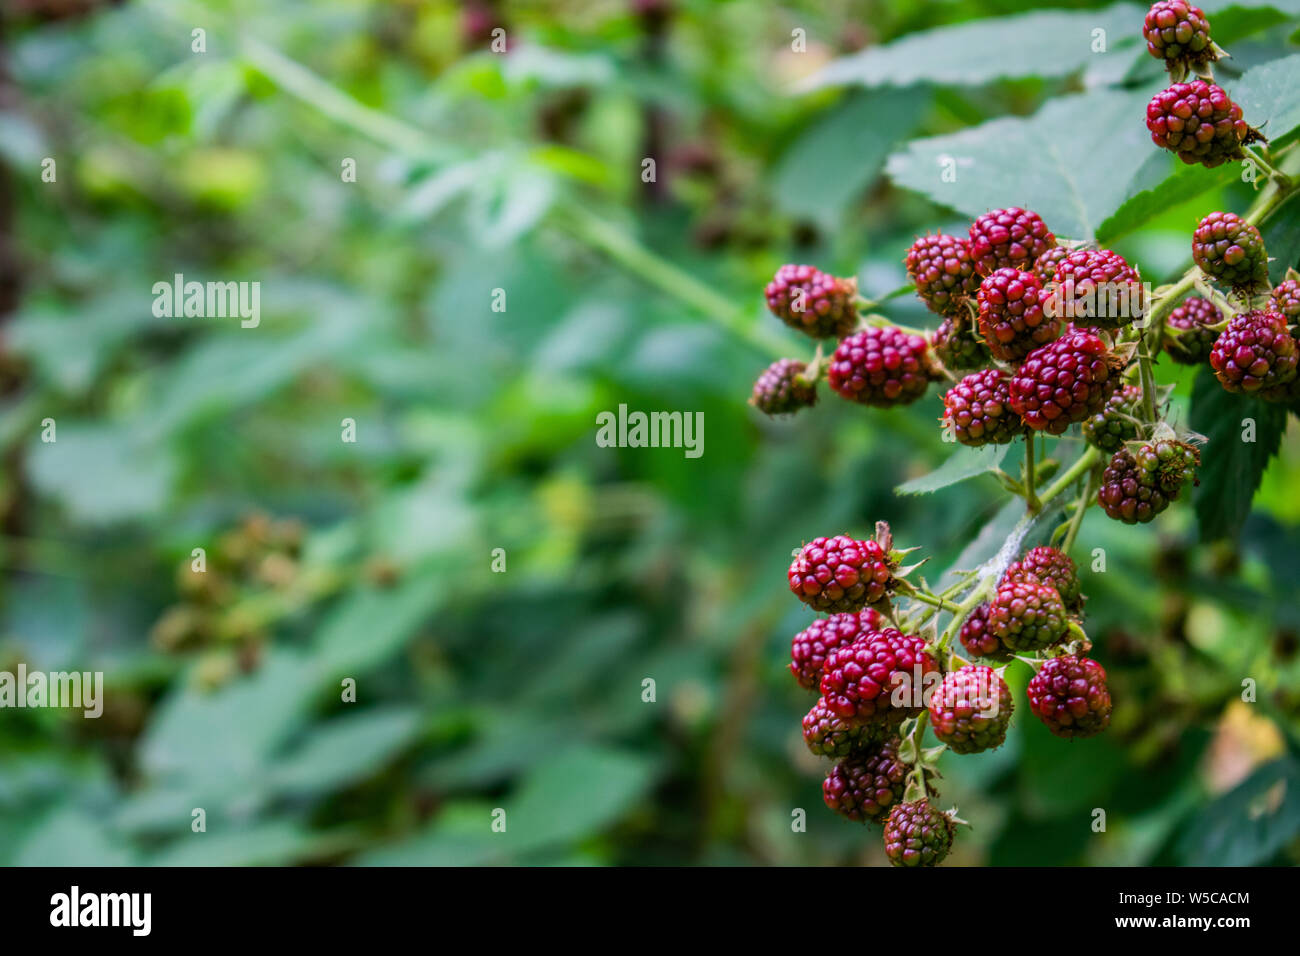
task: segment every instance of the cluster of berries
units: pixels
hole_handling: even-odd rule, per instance
[[[787,577],[792,592],[813,609],[829,613],[793,637],[790,670],[800,686],[822,695],[803,719],[803,738],[812,753],[837,760],[822,784],[827,807],[854,821],[884,824],[885,855],[896,866],[932,866],[944,860],[953,842],[955,815],[937,808],[931,778],[938,753],[921,750],[922,714],[944,748],[963,755],[994,749],[1004,743],[1014,708],[1011,693],[999,669],[948,655],[944,642],[903,631],[892,613],[890,596],[900,589],[912,594],[886,525],[880,524],[875,539],[859,540],[846,535],[812,540],[796,552]],[[1107,728],[1111,704],[1102,666],[1065,649],[1083,602],[1073,561],[1057,549],[1039,546],[1006,570],[992,599],[978,606],[961,626],[960,639],[970,655],[1005,664],[1015,653],[1061,652],[1043,660],[1027,691],[1030,709],[1056,735],[1068,738],[1091,736]]]

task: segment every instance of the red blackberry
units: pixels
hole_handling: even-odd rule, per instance
[[[950,818],[925,799],[913,802],[897,804],[890,813],[884,825],[884,849],[892,865],[906,867],[935,867],[948,855],[953,841],[954,826]]]
[[[1138,437],[1139,425],[1136,415],[1142,401],[1142,389],[1133,385],[1125,385],[1116,390],[1099,410],[1082,423],[1081,432],[1087,442],[1100,450],[1114,453],[1125,443]]]
[[[1057,736],[1069,739],[1089,737],[1104,731],[1110,725],[1111,701],[1107,686],[1105,670],[1099,663],[1088,658],[1070,655],[1046,659],[1028,685],[1027,696],[1030,710]]]
[[[970,228],[970,252],[977,271],[986,276],[1000,268],[1030,269],[1037,258],[1056,244],[1055,237],[1036,213],[1016,207],[990,211],[977,218]]]
[[[1192,242],[1192,256],[1194,261],[1205,273],[1226,286],[1248,293],[1259,291],[1268,287],[1268,258],[1261,235],[1255,226],[1232,213],[1218,211],[1211,213],[1202,219],[1194,232]]]
[[[955,372],[972,370],[987,366],[992,358],[988,347],[975,333],[975,320],[968,314],[964,317],[946,318],[930,336],[930,345],[934,355],[946,369]]]
[[[885,721],[865,723],[835,715],[827,706],[823,697],[819,699],[802,720],[802,732],[805,743],[814,755],[838,758],[878,742],[886,734],[892,731],[903,718],[901,714],[892,722]]]
[[[1243,144],[1252,142],[1260,137],[1244,121],[1241,108],[1231,100],[1223,89],[1213,83],[1197,80],[1189,83],[1177,83],[1156,95],[1148,104],[1146,122],[1155,145],[1174,151],[1184,163],[1216,167],[1226,161],[1244,158]]]
[[[1111,329],[1121,328],[1142,317],[1145,309],[1144,293],[1139,272],[1116,253],[1106,250],[1081,250],[1070,252],[1058,265],[1053,277],[1055,288],[1047,302],[1046,309],[1059,320],[1064,319],[1082,325]]]
[[[972,446],[1009,443],[1025,430],[1023,424],[1009,406],[1009,374],[996,367],[968,375],[950,389],[944,396],[944,428],[951,428],[958,442]]]
[[[1294,334],[1297,326],[1300,326],[1300,279],[1294,278],[1289,278],[1275,286],[1270,296],[1268,310],[1282,315]]]
[[[1060,338],[1031,352],[1012,379],[1010,386],[1010,404],[1029,427],[1055,434],[1062,434],[1070,424],[1082,421],[1102,407],[1116,386],[1119,362],[1097,335],[1084,329],[1074,329],[1067,332]]]
[[[872,326],[841,340],[828,367],[828,380],[831,388],[845,398],[863,404],[881,407],[891,407],[910,403],[925,393],[934,370],[925,339],[921,336],[907,333],[895,327],[882,328]]]
[[[989,633],[987,626],[989,606],[988,602],[983,602],[974,609],[962,624],[959,634],[962,645],[971,655],[999,662],[1010,661],[1014,655],[1012,651],[1005,646],[999,638]]]
[[[941,233],[918,237],[910,248],[905,258],[907,273],[915,284],[918,295],[930,310],[940,315],[952,317],[964,314],[966,300],[974,294],[980,283],[980,277],[975,271],[966,239]]]
[[[1011,693],[1005,681],[992,668],[982,665],[969,665],[947,674],[931,694],[928,708],[932,727],[937,738],[957,754],[975,753],[999,747],[1005,740],[1013,708]]]
[[[1217,52],[1210,36],[1210,24],[1203,11],[1183,0],[1157,0],[1146,14],[1143,31],[1149,53],[1154,57],[1165,62],[1177,76],[1185,75],[1187,66],[1202,66],[1217,59]]]
[[[925,643],[921,638],[890,628],[859,636],[854,642],[831,652],[825,662],[821,684],[821,692],[829,709],[838,716],[861,721],[888,722],[902,716],[916,716],[923,708],[922,696],[927,674],[938,673],[937,661],[925,650]]]
[[[1060,319],[1045,314],[1043,304],[1046,299],[1042,285],[1036,275],[1011,268],[1001,268],[992,272],[982,283],[977,294],[979,329],[992,354],[997,358],[1009,361],[1019,361],[1036,348],[1055,339],[1061,332]]]
[[[814,338],[841,337],[850,333],[856,325],[858,318],[854,303],[856,292],[856,280],[839,278],[822,272],[810,265],[787,264],[780,267],[765,291],[769,309],[787,325]]]
[[[802,378],[807,366],[803,363],[786,357],[774,362],[762,372],[755,383],[749,403],[769,416],[790,413],[815,404],[817,397],[815,386]]]
[[[1026,578],[1022,580],[1002,580],[989,604],[987,631],[1012,651],[1035,651],[1057,644],[1068,634],[1068,624],[1064,604],[1057,590],[1050,585]]]
[[[1199,365],[1207,361],[1220,332],[1212,328],[1223,321],[1223,314],[1210,300],[1193,296],[1187,298],[1169,314],[1165,321],[1162,348],[1174,362],[1187,365]]]
[[[849,819],[861,822],[880,822],[903,797],[905,791],[909,766],[898,759],[897,750],[899,742],[895,737],[881,743],[878,748],[851,754],[843,759],[830,770],[823,784],[824,801],[830,809]]]
[[[1195,482],[1195,470],[1199,463],[1199,453],[1195,447],[1176,441],[1160,440],[1141,447],[1136,455],[1124,447],[1116,452],[1104,472],[1097,500],[1110,518],[1129,524],[1149,522],[1179,496],[1182,486],[1189,480]]]
[[[820,683],[822,669],[827,655],[830,651],[850,643],[861,634],[878,629],[884,620],[877,610],[868,607],[856,612],[838,613],[826,618],[819,618],[792,639],[790,669],[800,686],[810,690],[816,690]]]
[[[820,537],[804,545],[793,560],[788,572],[789,585],[792,592],[816,611],[832,613],[858,610],[886,598],[893,585],[893,572],[897,566],[884,547],[874,540],[856,540],[844,534],[830,538]]]
[[[1040,281],[1041,285],[1045,288],[1053,281],[1057,268],[1064,259],[1069,256],[1072,250],[1065,247],[1055,246],[1048,249],[1035,260],[1031,271]]]
[[[1038,582],[1055,588],[1067,609],[1077,609],[1082,603],[1082,596],[1075,563],[1063,552],[1056,548],[1048,546],[1039,546],[1029,550],[1017,561],[1011,564],[1003,576],[1003,581],[1021,581],[1030,576]]]
[[[1290,383],[1297,375],[1297,343],[1288,330],[1285,319],[1280,313],[1257,310],[1240,314],[1233,318],[1216,340],[1209,356],[1209,362],[1221,384],[1229,391],[1251,393],[1278,389]]]

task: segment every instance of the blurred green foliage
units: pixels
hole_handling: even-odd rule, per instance
[[[904,285],[903,254],[914,237],[1006,202],[1035,207],[1061,235],[1110,242],[1158,282],[1186,268],[1190,228],[1211,207],[1243,209],[1254,193],[1232,170],[1182,169],[1148,143],[1141,111],[1163,76],[1140,44],[1141,5],[1076,2],[1029,14],[1018,0],[464,2],[433,0],[127,0],[122,4],[20,2],[9,12],[0,118],[4,187],[0,267],[21,291],[2,316],[3,594],[0,658],[34,668],[105,671],[105,716],[41,709],[0,714],[0,863],[716,864],[884,862],[876,836],[821,809],[822,764],[804,751],[798,719],[810,704],[785,672],[789,637],[810,619],[783,586],[790,549],[819,534],[866,530],[881,517],[940,568],[977,561],[1015,522],[996,481],[983,475],[916,497],[893,492],[944,462],[936,395],[887,415],[828,400],[795,422],[761,422],[743,402],[755,374],[775,356],[810,352],[764,313],[759,289],[782,261],[813,261],[880,297]],[[1283,423],[1254,508],[1202,540],[1190,506],[1137,530],[1088,515],[1079,547],[1106,550],[1106,572],[1085,574],[1090,630],[1112,678],[1117,713],[1110,735],[1068,745],[1022,718],[1001,751],[944,762],[945,796],[969,821],[952,861],[1000,864],[1270,863],[1299,860],[1300,431]],[[1280,146],[1295,135],[1295,0],[1204,3],[1231,58],[1221,73]],[[153,317],[151,287],[174,276],[262,283],[262,323]],[[705,453],[596,447],[595,416],[616,407],[704,412]],[[1300,263],[1294,207],[1267,231],[1277,268]],[[1161,366],[1185,422],[1194,377]],[[934,324],[907,295],[885,306],[904,325]],[[960,155],[958,184],[942,183],[932,164]],[[187,575],[194,547],[207,549],[211,579]],[[1213,493],[1250,496],[1250,468]],[[1105,30],[1104,55],[1069,40]],[[89,14],[46,23],[38,13],[85,7]],[[1242,676],[1258,681],[1258,702],[1240,704]],[[792,809],[808,810],[807,833],[791,832]],[[494,26],[510,39],[507,55],[490,51]],[[507,810],[507,833],[491,831],[493,809]],[[339,441],[345,418],[356,421],[356,444]],[[1029,675],[1019,664],[1008,675],[1018,695]],[[43,419],[57,421],[57,442],[41,441]]]

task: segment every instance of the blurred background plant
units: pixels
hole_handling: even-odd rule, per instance
[[[3,443],[1,668],[103,670],[108,688],[101,720],[61,710],[3,710],[0,722],[0,863],[379,863],[811,864],[884,862],[876,837],[819,809],[823,764],[804,751],[798,719],[810,704],[785,671],[789,637],[811,617],[786,593],[783,570],[802,540],[890,521],[900,546],[922,545],[937,567],[969,564],[1009,521],[989,475],[916,497],[893,492],[946,459],[935,392],[907,410],[876,414],[829,397],[797,421],[762,421],[743,400],[770,359],[809,351],[764,311],[761,288],[782,261],[804,261],[849,276],[873,299],[901,288],[911,239],[1001,204],[1032,205],[1061,236],[1104,239],[1159,282],[1184,270],[1192,226],[1210,208],[1244,209],[1254,192],[1233,167],[1183,169],[1146,139],[1142,109],[1163,76],[1139,43],[1143,6],[1064,3],[1038,13],[1016,0],[441,2],[437,0],[9,0],[0,77],[0,439]],[[1270,449],[1142,530],[1088,515],[1079,543],[1107,552],[1106,573],[1085,574],[1090,630],[1113,678],[1114,733],[1068,746],[1020,718],[1002,750],[951,762],[944,798],[979,824],[956,844],[954,864],[1294,863],[1300,860],[1300,610],[1300,430],[1273,422],[1277,449],[1250,510],[1244,505]],[[1298,77],[1296,0],[1204,2],[1230,59],[1218,71],[1247,112],[1268,106],[1274,147],[1291,140],[1300,119],[1269,82]],[[705,412],[705,453],[596,447],[595,416],[619,407]],[[154,318],[152,285],[174,276],[261,283],[263,321]],[[1277,274],[1300,262],[1300,215],[1290,206],[1264,230]],[[907,295],[885,309],[903,325],[935,325]],[[1186,409],[1195,374],[1162,367]],[[958,155],[959,184],[941,183],[932,159]],[[1108,39],[1104,55],[1076,42],[1096,28]],[[793,809],[809,810],[807,833],[791,832]],[[1241,702],[1243,675],[1258,682],[1255,703]],[[507,833],[489,830],[496,807],[508,811]],[[207,572],[190,571],[195,547],[206,549]]]

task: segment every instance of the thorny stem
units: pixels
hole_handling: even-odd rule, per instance
[[[920,601],[920,602],[942,610],[956,611],[959,610],[959,606],[943,599],[942,597],[932,595],[918,589],[914,589],[905,594],[906,597]]]

